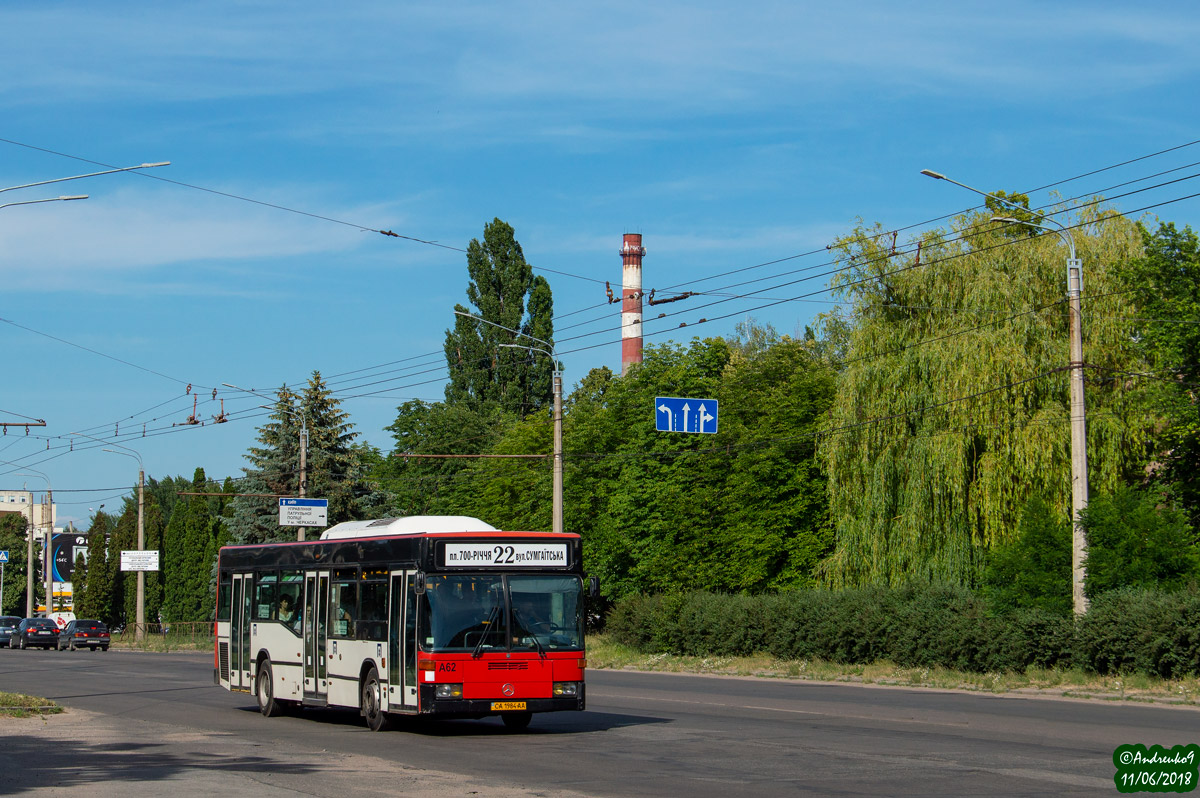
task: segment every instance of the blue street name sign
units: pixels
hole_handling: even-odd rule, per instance
[[[279,498],[280,526],[309,526],[320,527],[327,526],[327,517],[328,499],[293,498]]]
[[[713,399],[698,398],[658,397],[654,400],[656,418],[656,430],[662,432],[675,432],[715,434],[718,428],[718,402]]]

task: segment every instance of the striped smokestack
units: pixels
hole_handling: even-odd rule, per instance
[[[642,244],[642,235],[625,233],[621,253],[623,265],[622,316],[622,376],[624,376],[631,364],[642,362],[642,259],[646,251]]]

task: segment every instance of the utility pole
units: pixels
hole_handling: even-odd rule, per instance
[[[305,498],[306,494],[306,453],[308,446],[308,434],[305,416],[301,414],[302,427],[300,437],[299,494],[299,498]],[[299,527],[297,530],[297,542],[303,542],[306,538],[306,527]]]
[[[552,343],[468,313],[455,310],[455,314],[501,329],[544,345],[546,349],[515,344],[498,344],[504,348],[515,348],[543,354],[551,358],[553,366],[554,422],[553,444],[554,448],[552,486],[553,493],[552,520],[552,531],[561,534],[564,530],[563,494],[562,408],[562,374],[557,356]]]
[[[48,487],[46,497],[46,504],[43,513],[43,522],[49,521],[46,525],[44,551],[45,571],[46,609],[46,616],[48,619],[53,611],[53,552],[52,545],[53,523],[53,503],[52,490],[47,481]]]

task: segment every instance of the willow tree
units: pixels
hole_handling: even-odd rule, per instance
[[[832,280],[835,293],[852,304],[857,321],[850,331],[845,361],[819,449],[829,477],[830,510],[835,532],[834,553],[821,564],[821,578],[828,585],[898,584],[915,579],[975,583],[987,548],[1014,537],[1021,510],[1030,496],[1040,496],[1065,517],[1070,517],[1069,347],[1065,279],[1067,251],[1059,237],[1025,226],[1022,235],[993,222],[987,212],[956,217],[949,231],[932,231],[909,247],[896,248],[894,235],[878,227],[860,227],[835,245],[842,271]],[[1047,216],[1070,226],[1084,269],[1084,355],[1087,365],[1088,455],[1092,492],[1113,490],[1144,455],[1156,420],[1137,383],[1118,376],[1141,369],[1130,334],[1128,293],[1121,293],[1114,266],[1140,254],[1142,245],[1136,224],[1109,210],[1088,204],[1068,222],[1063,208],[1048,209]]]

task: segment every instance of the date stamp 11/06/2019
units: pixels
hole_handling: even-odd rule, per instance
[[[1168,749],[1160,745],[1126,744],[1117,747],[1113,754],[1113,762],[1116,767],[1114,783],[1120,793],[1149,792],[1167,792],[1184,793],[1196,790],[1200,757],[1200,744],[1178,745]]]

